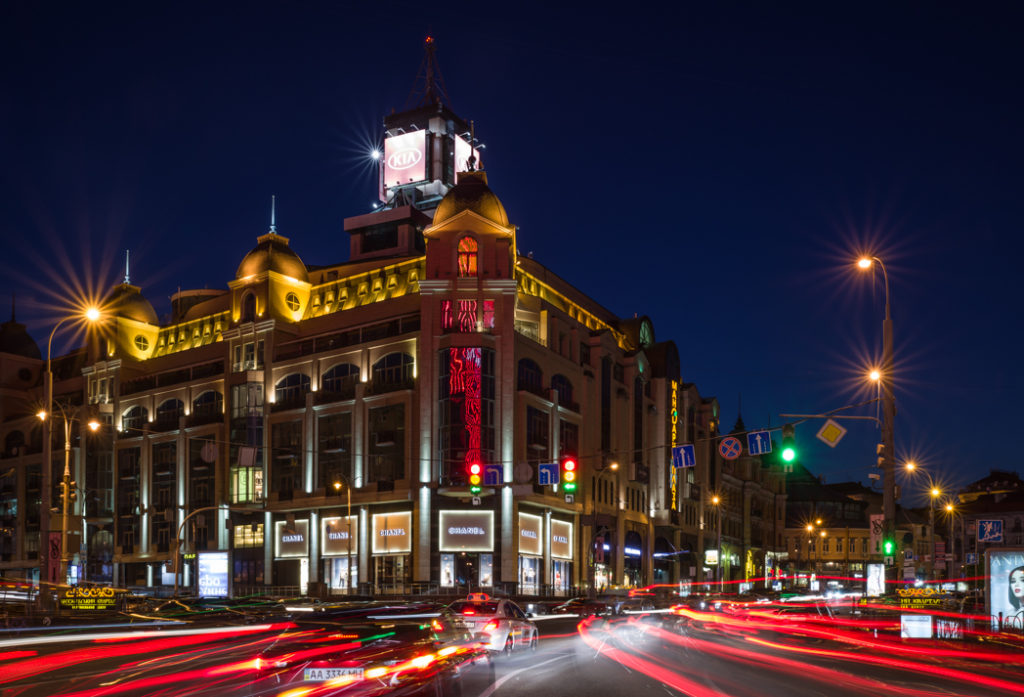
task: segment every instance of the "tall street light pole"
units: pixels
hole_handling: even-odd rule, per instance
[[[949,529],[947,555],[948,569],[947,580],[952,581],[954,572],[955,555],[954,533],[955,509],[952,503],[947,503],[945,507],[948,519],[948,531]]]
[[[52,361],[52,342],[57,331],[66,321],[84,318],[90,323],[94,323],[100,319],[102,313],[96,308],[90,307],[81,314],[69,315],[58,321],[48,337],[45,379],[45,410],[39,414],[43,421],[43,473],[41,504],[42,514],[40,524],[40,582],[59,583],[66,579],[66,558],[67,512],[70,497],[68,487],[70,480],[69,462],[70,458],[70,423],[65,414],[65,469],[62,489],[64,507],[61,545],[59,563],[55,569],[51,562],[49,517],[52,504],[53,469],[52,456],[52,415],[54,411]],[[40,597],[49,597],[48,593]]]
[[[883,472],[883,539],[895,539],[895,476],[894,472],[895,444],[894,437],[895,403],[893,383],[894,375],[893,334],[889,282],[886,267],[880,258],[872,256],[862,258],[857,262],[860,269],[869,269],[876,261],[882,270],[885,289],[885,316],[883,322],[883,366],[880,378],[883,403],[882,464]]]
[[[935,559],[934,511],[936,499],[941,495],[941,491],[936,487],[933,486],[930,491],[929,514],[929,552],[928,575],[929,581],[934,577]]]
[[[719,588],[719,593],[723,592],[724,576],[723,570],[724,560],[724,556],[722,552],[721,531],[721,498],[715,494],[712,498],[712,503],[716,508],[717,513],[716,520],[716,525],[718,561],[718,566],[716,574]]]

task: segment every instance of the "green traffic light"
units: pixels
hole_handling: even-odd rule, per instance
[[[890,539],[886,539],[883,543],[883,548],[885,555],[892,555],[895,549],[895,544],[894,540]]]
[[[786,462],[791,462],[795,460],[796,456],[796,450],[792,447],[785,447],[782,451],[782,459]]]

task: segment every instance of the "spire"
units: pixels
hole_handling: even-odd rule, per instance
[[[129,262],[129,258],[130,250],[126,250],[126,257],[125,270],[124,285],[130,285]]]
[[[436,45],[433,37],[427,36],[425,42],[425,54],[418,73],[416,82],[406,102],[406,109],[438,104],[449,105],[449,100],[444,82],[435,54]],[[418,102],[416,96],[420,96]]]
[[[742,418],[742,397],[741,393],[738,393],[738,415],[737,420],[732,430],[732,433],[741,433],[746,432],[746,428]]]
[[[272,195],[272,200],[271,219],[269,232],[275,234],[276,234],[276,195]]]

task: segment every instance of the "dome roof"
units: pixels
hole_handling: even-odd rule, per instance
[[[153,325],[159,325],[158,317],[152,305],[143,296],[139,287],[126,283],[122,283],[113,290],[103,303],[104,312],[108,312],[115,316],[122,317]]]
[[[488,187],[486,175],[482,170],[472,172],[460,172],[458,176],[458,184],[447,193],[438,206],[434,215],[433,224],[437,225],[465,210],[470,210],[483,217],[504,227],[510,226],[504,207],[498,198]]]
[[[288,245],[288,238],[270,232],[258,238],[258,244],[244,258],[238,268],[235,278],[242,278],[254,275],[267,271],[274,271],[283,275],[305,282],[309,282],[309,276],[306,267],[299,257]]]
[[[41,353],[39,347],[26,330],[25,325],[15,322],[13,319],[0,325],[0,353],[6,353],[36,359],[41,359]]]

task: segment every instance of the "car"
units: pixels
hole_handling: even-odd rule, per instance
[[[536,651],[539,638],[537,626],[529,619],[524,611],[511,600],[503,598],[493,598],[483,593],[472,593],[465,599],[453,602],[447,607],[451,612],[462,617],[468,626],[481,637],[484,647],[495,654],[501,653],[507,656],[518,650]]]
[[[256,676],[252,686],[259,695],[294,691],[320,695],[328,694],[350,697],[375,697],[379,695],[430,695],[458,693],[462,680],[480,664],[490,665],[490,656],[460,617],[442,609],[429,618],[402,617],[315,618],[293,622],[291,627],[277,636],[254,658]]]
[[[614,613],[613,607],[607,603],[582,597],[575,597],[555,607],[551,610],[552,614],[559,614],[574,615],[582,617],[597,616],[608,616]]]

